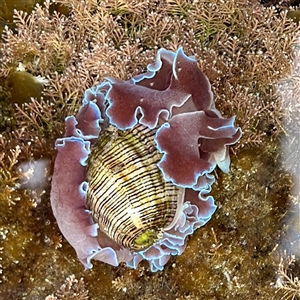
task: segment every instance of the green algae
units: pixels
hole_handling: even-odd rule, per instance
[[[42,95],[43,86],[42,82],[35,77],[31,74],[25,71],[16,71],[9,75],[7,79],[7,85],[9,90],[10,96],[10,101],[13,103],[18,103],[19,105],[30,101],[30,98],[40,98]]]
[[[277,258],[274,252],[280,240],[283,229],[282,217],[287,209],[289,190],[291,179],[289,175],[278,169],[278,157],[274,156],[274,150],[270,153],[263,149],[252,149],[243,151],[233,160],[230,174],[219,177],[218,184],[213,191],[219,208],[210,222],[204,229],[196,232],[190,240],[184,254],[176,259],[176,269],[185,269],[185,276],[177,275],[180,280],[180,285],[186,287],[187,291],[206,299],[217,299],[222,298],[226,295],[230,295],[230,299],[268,299],[272,293],[272,282],[276,282]],[[272,188],[266,192],[266,185],[264,181],[268,181]],[[210,228],[214,228],[212,232],[208,232]],[[271,143],[270,148],[274,147]]]

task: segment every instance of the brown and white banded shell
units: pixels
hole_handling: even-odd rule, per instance
[[[92,149],[87,168],[87,179],[89,186],[87,193],[87,208],[91,211],[94,222],[99,224],[99,229],[120,245],[133,251],[140,251],[149,247],[162,236],[163,231],[171,228],[177,219],[177,215],[180,210],[183,201],[184,189],[165,181],[162,174],[157,165],[163,155],[157,150],[154,140],[156,129],[151,130],[144,126],[139,125],[129,130],[123,131],[109,125],[100,135],[98,140]]]

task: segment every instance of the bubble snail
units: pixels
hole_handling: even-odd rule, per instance
[[[75,250],[79,259],[86,269],[92,267],[91,259],[100,260],[116,267],[122,262],[135,269],[141,260],[147,260],[153,272],[161,270],[172,255],[181,255],[185,248],[188,236],[209,221],[216,208],[213,197],[208,195],[215,180],[211,173],[217,165],[224,172],[228,172],[230,162],[228,146],[237,142],[241,135],[241,130],[234,127],[234,117],[226,120],[215,107],[209,81],[199,68],[194,57],[186,56],[181,47],[176,52],[160,49],[157,54],[155,62],[147,66],[147,71],[126,81],[108,77],[99,85],[86,90],[81,108],[76,117],[68,116],[65,120],[66,129],[64,137],[56,140],[57,153],[52,180],[51,199],[51,206],[61,232]]]

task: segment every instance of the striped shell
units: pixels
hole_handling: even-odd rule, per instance
[[[133,251],[140,251],[147,248],[157,241],[162,235],[163,231],[171,228],[176,220],[176,214],[182,198],[182,190],[169,182],[165,181],[162,174],[157,165],[163,155],[157,149],[154,140],[156,130],[151,130],[141,125],[125,131],[119,130],[110,124],[100,135],[98,140],[92,149],[87,168],[87,179],[89,186],[87,193],[87,208],[91,211],[94,222],[99,224],[99,229],[120,245]]]

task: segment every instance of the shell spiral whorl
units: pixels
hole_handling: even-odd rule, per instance
[[[120,245],[133,251],[140,251],[147,248],[160,238],[163,231],[173,223],[183,196],[178,187],[166,181],[157,165],[163,155],[157,150],[154,140],[156,129],[151,130],[144,126],[139,125],[129,130],[121,131],[110,124],[101,134],[98,140],[91,150],[87,168],[87,179],[89,186],[87,193],[87,207],[92,213],[93,218],[103,232]]]

